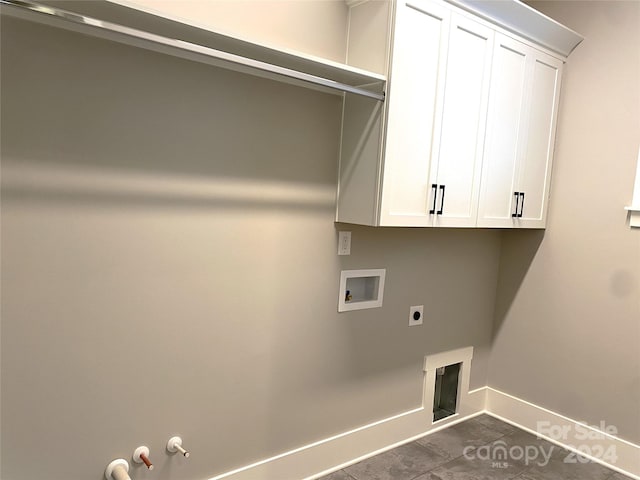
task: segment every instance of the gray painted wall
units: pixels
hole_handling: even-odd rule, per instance
[[[544,237],[533,232],[508,232],[504,234],[494,336],[489,369],[489,385],[575,419],[597,425],[602,421],[617,428],[622,438],[640,444],[640,264],[640,230],[628,228],[623,207],[631,203],[640,136],[640,3],[619,1],[532,2],[533,7],[587,37],[569,58],[563,81],[548,226]]]
[[[471,345],[476,347],[470,388],[485,386],[500,250],[500,234],[491,231],[347,228],[353,231],[353,255],[338,258],[334,209],[340,117],[339,97],[242,75],[19,21],[2,19],[2,480],[64,479],[100,480],[110,459],[130,456],[137,445],[149,444],[157,469],[150,474],[136,467],[135,480],[202,479],[419,406],[424,355]],[[387,267],[385,299],[382,309],[337,314],[337,294],[340,269]],[[164,455],[166,439],[180,433],[193,456],[188,460]],[[425,304],[426,321],[423,327],[407,328],[409,305]]]
[[[161,12],[162,16],[167,16],[211,29],[218,32],[283,49],[293,50],[339,62],[344,62],[346,54],[348,6],[344,0],[162,0],[125,0],[127,4],[134,4],[141,9],[152,12]],[[72,10],[75,0],[67,0]]]

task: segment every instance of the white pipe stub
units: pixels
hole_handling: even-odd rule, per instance
[[[129,463],[124,459],[116,459],[108,464],[105,470],[105,478],[108,480],[131,480],[128,474],[129,468]]]
[[[167,450],[172,453],[180,452],[187,459],[191,454],[182,447],[182,440],[180,436],[175,436],[170,438],[167,444]]]

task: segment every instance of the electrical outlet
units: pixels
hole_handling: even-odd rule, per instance
[[[410,309],[409,322],[409,326],[415,326],[423,324],[423,304],[418,306],[411,306]]]
[[[351,243],[351,231],[339,231],[338,242],[338,255],[350,255]]]

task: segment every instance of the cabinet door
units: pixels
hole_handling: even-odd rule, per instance
[[[431,226],[434,217],[429,212],[432,207],[430,200],[432,178],[435,178],[434,151],[434,140],[439,138],[439,129],[444,91],[445,68],[450,12],[442,6],[423,0],[402,0],[397,3],[391,69],[387,102],[388,113],[379,225],[391,226]]]
[[[437,167],[437,213],[434,225],[446,227],[472,227],[476,225],[478,201],[485,131],[494,32],[489,28],[457,14],[453,14],[451,20],[443,113],[440,142],[435,144],[434,158],[438,158]]]
[[[524,130],[524,123],[526,116],[525,102],[527,81],[527,46],[501,34],[496,34],[488,110],[486,144],[483,162],[477,227],[513,227],[516,202],[517,163],[519,155],[520,135]]]
[[[559,95],[561,79],[562,62],[541,52],[531,49],[529,60],[530,81],[526,135],[523,135],[523,147],[518,170],[518,191],[522,192],[520,211],[523,216],[518,216],[516,226],[523,228],[545,228],[551,173]]]

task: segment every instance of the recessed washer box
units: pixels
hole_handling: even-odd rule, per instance
[[[338,311],[340,312],[381,307],[382,306],[386,269],[365,269],[361,270],[345,270],[341,272],[340,285],[338,303]]]

